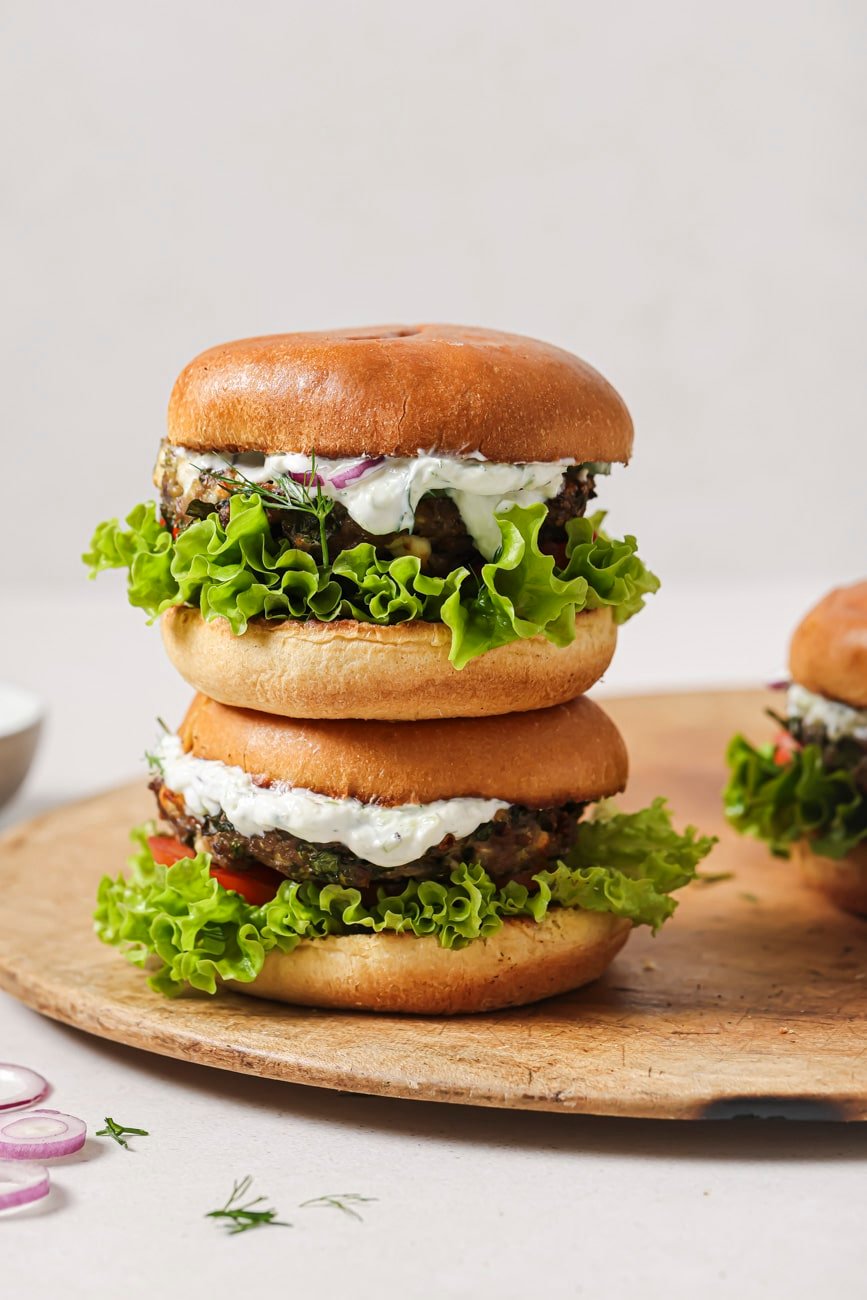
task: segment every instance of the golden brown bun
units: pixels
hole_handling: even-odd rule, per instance
[[[797,847],[803,879],[812,887],[822,892],[840,909],[867,917],[867,845],[861,844],[842,860],[835,860],[815,855],[806,842],[800,842]]]
[[[556,647],[541,635],[502,646],[476,658],[458,672],[449,662],[450,632],[443,624],[412,622],[386,627],[352,621],[251,623],[243,635],[235,637],[225,619],[206,622],[195,608],[175,607],[161,617],[163,642],[173,665],[192,687],[224,703],[290,717],[335,718],[351,717],[409,721],[429,718],[482,716],[547,707],[571,699],[589,689],[606,671],[615,650],[617,630],[608,608],[578,614],[575,640],[567,647]]]
[[[860,709],[867,707],[867,580],[852,585],[831,590],[807,615],[796,630],[791,642],[789,664],[793,679],[811,691]]]
[[[251,984],[229,983],[226,988],[275,1000],[312,1006],[437,1015],[477,1012],[522,1005],[565,992],[600,977],[627,940],[632,923],[609,914],[555,907],[538,923],[530,919],[510,919],[491,937],[473,941],[460,950],[442,948],[434,937],[418,937],[408,934],[350,935],[303,941],[290,953],[269,952],[260,975]]]
[[[179,730],[185,749],[196,756],[244,768],[249,774],[342,798],[396,805],[462,797],[496,798],[529,806],[546,807],[573,801],[592,801],[624,789],[629,764],[624,743],[615,725],[596,704],[584,697],[548,710],[471,720],[436,720],[409,724],[358,720],[298,721],[227,707],[198,694],[193,701]]]
[[[534,339],[489,330],[451,325],[423,324],[276,335],[226,343],[200,354],[181,373],[171,394],[168,416],[168,442],[199,450],[315,453],[326,458],[364,455],[417,456],[420,450],[460,456],[480,452],[490,460],[504,462],[539,461],[573,458],[578,461],[628,461],[634,436],[630,416],[620,397],[601,375],[574,355]]]

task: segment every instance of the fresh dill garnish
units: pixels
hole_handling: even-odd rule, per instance
[[[266,508],[306,513],[317,520],[323,567],[329,563],[326,527],[326,520],[334,509],[335,501],[322,493],[322,483],[316,471],[316,456],[312,453],[309,473],[303,475],[301,483],[287,474],[275,475],[272,487],[254,482],[234,468],[231,475],[203,469],[199,471],[203,476],[209,477],[231,493],[258,496]],[[316,489],[315,495],[310,491],[314,485]]]
[[[364,1196],[359,1194],[351,1193],[347,1194],[326,1195],[303,1202],[299,1208],[315,1207],[320,1208],[334,1208],[359,1221],[363,1221],[362,1216],[352,1207],[356,1205],[374,1202],[377,1198]]]
[[[721,872],[696,873],[695,879],[695,883],[699,884],[708,885],[724,882],[735,878],[735,873],[731,871],[719,871]]]
[[[146,750],[144,754],[145,759],[150,770],[159,772],[162,776],[163,772],[162,760],[155,754],[150,751]],[[162,731],[165,735],[171,734],[170,729],[163,719],[157,715],[155,720]]]
[[[141,1128],[127,1126],[118,1123],[110,1117],[104,1117],[106,1127],[96,1132],[96,1136],[105,1136],[110,1137],[119,1145],[125,1149],[130,1150],[126,1136],[149,1136],[148,1131]]]
[[[225,1221],[223,1225],[231,1236],[255,1228],[265,1226],[281,1226],[292,1227],[289,1223],[277,1219],[277,1210],[273,1208],[256,1209],[266,1198],[259,1196],[241,1205],[240,1203],[250,1190],[252,1185],[252,1177],[248,1175],[243,1179],[234,1183],[232,1191],[226,1203],[222,1208],[209,1212],[204,1216]]]

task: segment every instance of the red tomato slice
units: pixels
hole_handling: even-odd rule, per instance
[[[281,879],[280,875],[266,867],[253,866],[242,871],[236,871],[212,865],[209,872],[223,888],[239,893],[248,903],[259,907],[275,898]]]
[[[253,905],[259,906],[274,899],[282,877],[265,866],[252,866],[240,872],[212,865],[209,872],[224,888],[238,893]],[[148,844],[155,862],[168,867],[183,859],[195,857],[196,849],[184,845],[178,838],[166,835],[148,836]]]
[[[786,765],[799,748],[797,741],[786,731],[781,731],[776,738],[773,759],[774,763],[780,766]]]
[[[191,858],[197,856],[194,848],[186,846],[176,837],[165,835],[154,835],[148,837],[148,844],[155,862],[168,867],[173,865],[178,861],[184,858]]]

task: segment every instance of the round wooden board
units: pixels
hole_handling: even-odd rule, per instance
[[[391,1096],[505,1107],[643,1117],[690,1118],[748,1113],[867,1119],[867,924],[839,913],[800,884],[795,868],[727,830],[719,802],[726,740],[740,728],[759,738],[769,734],[764,692],[629,697],[604,703],[628,738],[633,773],[625,806],[638,807],[662,792],[670,799],[680,825],[690,821],[721,838],[703,871],[734,874],[732,879],[688,888],[678,913],[656,939],[638,930],[603,980],[571,995],[519,1010],[449,1019],[339,1013],[288,1007],[226,993],[168,1001],[150,991],[143,975],[93,938],[90,919],[97,882],[103,873],[117,873],[126,858],[128,827],[152,814],[144,785],[121,788],[14,828],[0,840],[0,986],[38,1011],[108,1039],[211,1066],[317,1086]]]

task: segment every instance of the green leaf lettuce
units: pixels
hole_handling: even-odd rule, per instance
[[[824,765],[820,748],[812,744],[794,750],[786,763],[778,764],[774,759],[774,746],[770,744],[754,747],[742,735],[733,737],[727,752],[730,777],[723,796],[726,815],[736,829],[765,841],[776,856],[788,857],[791,845],[798,840],[807,840],[815,854],[834,859],[842,858],[860,843],[867,840],[867,801],[858,789],[850,772],[842,768],[830,770]]]
[[[132,832],[138,849],[130,860],[130,877],[102,878],[94,926],[100,939],[124,950],[129,960],[141,967],[154,956],[162,963],[149,982],[159,991],[173,996],[187,985],[213,994],[218,980],[254,981],[269,950],[292,951],[301,940],[353,933],[408,933],[436,938],[444,948],[457,948],[495,933],[508,917],[528,917],[540,922],[550,907],[559,906],[611,913],[656,930],[677,907],[669,892],[686,885],[714,842],[690,828],[682,835],[675,832],[663,800],[656,800],[651,807],[635,814],[615,813],[602,805],[599,819],[579,824],[576,843],[566,860],[534,876],[531,890],[512,881],[499,887],[478,864],[463,864],[452,872],[448,882],[410,880],[398,894],[378,887],[374,902],[365,902],[358,888],[283,881],[273,901],[255,907],[210,876],[210,857],[205,852],[167,868],[155,863],[147,843],[147,827]]]
[[[538,536],[546,515],[546,506],[513,507],[497,517],[503,542],[495,559],[483,565],[478,576],[462,566],[441,579],[424,574],[417,556],[382,559],[368,542],[342,552],[325,567],[284,540],[274,540],[261,498],[241,494],[233,495],[225,528],[215,512],[195,522],[173,539],[153,503],[137,505],[127,517],[125,529],[115,519],[99,525],[83,558],[93,575],[110,568],[127,568],[129,602],[154,618],[176,605],[196,606],[206,620],[223,617],[239,636],[252,618],[333,620],[343,618],[388,625],[414,620],[441,621],[452,631],[450,659],[457,669],[496,646],[542,634],[559,646],[574,639],[574,616],[583,610],[611,606],[615,622],[623,623],[642,608],[646,595],[657,590],[660,582],[640,561],[634,536],[614,541],[602,531],[603,514],[568,521],[564,568],[539,549]]]

